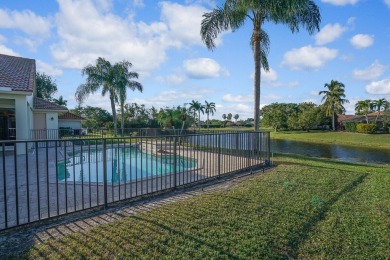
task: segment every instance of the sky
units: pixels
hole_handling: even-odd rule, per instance
[[[203,14],[225,3],[221,0],[72,0],[0,0],[0,53],[35,59],[38,71],[54,78],[59,90],[55,97],[62,95],[68,102],[68,109],[77,106],[74,96],[77,87],[87,80],[81,76],[81,69],[90,64],[94,65],[98,57],[103,57],[113,63],[126,60],[133,64],[132,70],[140,74],[138,81],[143,85],[143,93],[128,91],[127,102],[159,107],[184,106],[192,100],[215,102],[217,110],[213,118],[222,119],[221,114],[239,114],[240,119],[253,118],[253,84],[254,65],[250,37],[253,26],[248,19],[244,26],[235,32],[225,32],[218,37],[216,50],[210,52],[200,38],[200,25]],[[285,25],[265,23],[263,27],[270,37],[269,72],[263,72],[261,82],[261,106],[276,102],[307,102],[322,103],[318,92],[324,89],[324,84],[334,80],[342,82],[345,86],[346,97],[351,103],[346,104],[347,114],[354,114],[354,105],[358,100],[386,98],[390,101],[390,0],[317,0],[322,19],[319,31],[311,35],[303,29],[293,34]],[[111,111],[109,99],[98,93],[89,96],[83,105],[97,106]]]

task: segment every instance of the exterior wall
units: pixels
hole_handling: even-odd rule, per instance
[[[59,119],[58,124],[59,128],[64,127],[69,127],[73,129],[81,129],[82,127],[81,121],[79,120],[63,120]]]
[[[58,137],[58,113],[56,112],[46,112],[46,128],[53,131],[51,132],[49,137],[48,135],[48,138],[53,139],[57,139]]]
[[[39,113],[35,112],[34,115],[34,130],[39,130],[46,129],[46,113]]]

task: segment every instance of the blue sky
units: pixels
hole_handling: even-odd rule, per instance
[[[223,113],[239,114],[242,119],[253,117],[253,58],[249,42],[252,26],[248,20],[246,25],[234,33],[226,32],[218,38],[216,51],[209,51],[202,42],[199,33],[202,14],[224,3],[220,0],[191,0],[173,1],[137,0],[63,0],[51,1],[0,0],[0,53],[36,59],[38,71],[51,75],[59,86],[57,96],[63,95],[71,109],[76,106],[74,95],[77,87],[85,81],[80,72],[85,65],[94,64],[99,55],[113,62],[124,60],[132,61],[134,70],[140,73],[140,81],[144,87],[144,93],[129,92],[127,101],[158,107],[183,105],[193,100],[215,102],[218,108],[214,117],[220,119]],[[321,31],[312,35],[303,30],[293,35],[284,25],[265,24],[264,28],[270,36],[271,48],[269,55],[270,73],[262,73],[261,105],[275,102],[299,102],[310,101],[319,104],[321,99],[318,93],[328,81],[337,80],[345,84],[347,98],[351,101],[346,107],[348,113],[353,113],[356,100],[390,98],[390,0],[321,0],[316,2],[320,8],[322,16]],[[89,97],[84,104],[102,107],[110,111],[109,100],[98,93]]]

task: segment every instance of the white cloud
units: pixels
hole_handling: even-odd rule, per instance
[[[322,2],[331,4],[339,6],[341,6],[349,4],[353,5],[357,3],[360,0],[322,0]]]
[[[44,17],[39,16],[29,10],[19,11],[12,11],[4,9],[0,9],[0,28],[11,29],[18,29],[31,36],[48,36],[50,32],[51,23],[49,19]]]
[[[332,42],[338,38],[345,32],[347,28],[340,25],[341,24],[335,23],[337,24],[328,24],[323,27],[320,31],[320,32],[315,35],[316,43],[318,45],[324,45]]]
[[[386,71],[387,67],[381,64],[380,64],[378,60],[375,60],[370,66],[364,69],[358,70],[360,69],[356,69],[353,71],[353,75],[355,79],[362,80],[373,80],[383,75],[384,72]]]
[[[373,94],[390,95],[390,78],[389,78],[379,81],[372,82],[368,85],[365,88],[368,93]]]
[[[136,7],[141,8],[145,7],[144,0],[133,0],[133,6]]]
[[[11,49],[2,44],[0,44],[0,53],[2,54],[14,56],[19,56],[19,54]]]
[[[181,84],[186,80],[185,76],[180,74],[181,73],[177,73],[173,74],[163,77],[162,76],[156,77],[156,80],[162,83],[172,86],[176,86]]]
[[[373,36],[368,35],[364,34],[358,34],[354,36],[353,36],[350,41],[353,46],[354,47],[358,49],[366,48],[372,45],[374,41],[374,40]]]
[[[266,94],[261,97],[261,98],[266,100],[269,101],[274,100],[278,100],[282,99],[282,96],[276,94],[270,93],[268,94]]]
[[[281,64],[287,66],[293,70],[297,70],[306,68],[311,69],[317,69],[323,66],[326,62],[331,60],[335,58],[338,54],[337,50],[324,47],[313,47],[309,45],[298,49],[294,49],[285,53],[284,58]]]
[[[390,9],[390,0],[384,0],[384,2]]]
[[[215,60],[208,58],[200,58],[196,59],[186,60],[183,62],[183,66],[188,77],[200,79],[205,78],[214,78],[220,76],[220,73],[224,71],[224,70]]]
[[[56,68],[51,65],[40,60],[36,60],[37,70],[38,71],[42,73],[43,72],[48,75],[56,77],[57,76],[61,76],[63,72],[61,69]]]
[[[270,69],[268,72],[261,68],[261,81],[268,82],[273,82],[277,80],[278,76],[277,77],[277,72],[271,68]],[[254,74],[253,72],[250,76],[250,79],[253,80],[254,78]]]
[[[55,59],[62,67],[79,69],[89,64],[94,64],[97,57],[104,57],[112,62],[116,62],[125,59],[133,63],[134,69],[141,73],[147,73],[159,67],[166,59],[166,51],[170,48],[180,48],[184,46],[195,44],[202,44],[199,32],[202,14],[207,10],[199,6],[184,6],[176,3],[162,2],[159,6],[161,10],[161,20],[149,23],[141,22],[135,22],[132,17],[122,18],[110,12],[105,12],[97,9],[92,0],[77,1],[59,0],[59,11],[56,15],[57,28],[60,41],[51,47],[52,54]]]
[[[229,93],[229,94],[224,95],[222,98],[223,101],[230,102],[253,102],[254,98],[252,94],[244,95],[234,95]]]

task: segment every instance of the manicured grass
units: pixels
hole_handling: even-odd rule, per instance
[[[364,134],[345,132],[319,131],[312,131],[308,132],[302,131],[284,131],[280,132],[271,132],[271,138],[277,139],[281,139],[301,141],[317,143],[331,143],[347,145],[354,146],[377,147],[386,148],[390,148],[390,134]]]
[[[71,235],[59,240],[50,240],[34,247],[18,257],[31,259],[40,258],[134,258],[217,259],[234,258],[261,259],[300,258],[313,259],[324,258],[343,259],[347,258],[374,259],[384,259],[390,257],[390,168],[385,166],[361,165],[297,156],[280,155],[275,157],[278,167],[259,175],[227,190],[202,195],[167,205],[123,219],[113,223],[102,225],[86,232]]]

